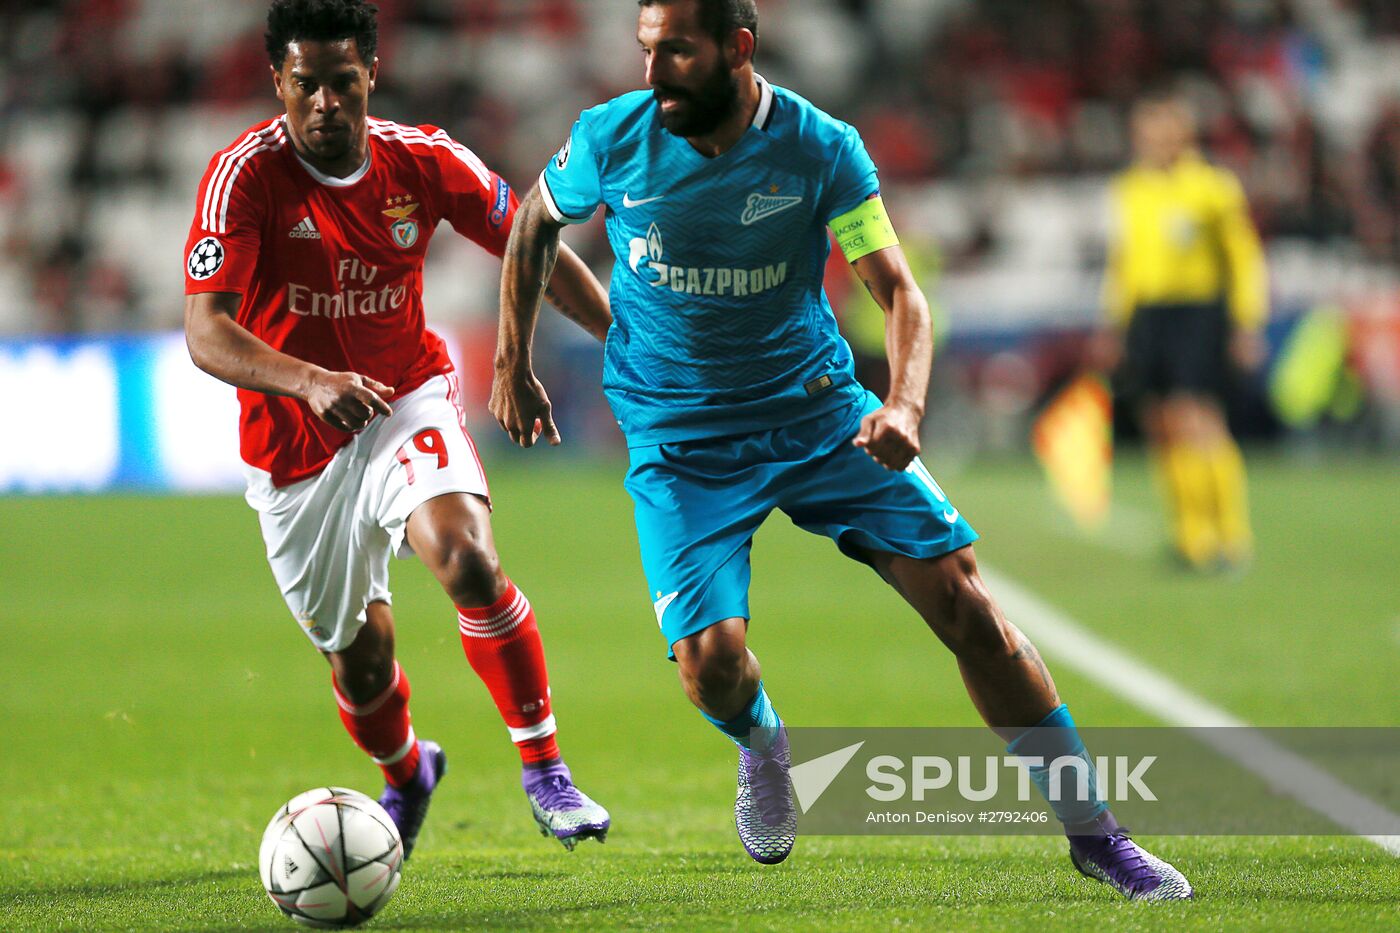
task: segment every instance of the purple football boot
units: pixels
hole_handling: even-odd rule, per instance
[[[1068,833],[1071,860],[1078,871],[1087,877],[1106,883],[1131,900],[1183,900],[1193,898],[1194,891],[1188,880],[1173,866],[1149,853],[1134,842],[1109,811],[1105,812],[1091,824],[1073,827],[1073,831]]]
[[[387,812],[398,829],[402,842],[405,861],[412,852],[425,819],[432,795],[447,770],[446,755],[438,744],[428,740],[418,740],[419,762],[413,780],[399,789],[387,784],[378,802]]]
[[[762,753],[740,747],[737,793],[735,807],[735,822],[740,840],[750,856],[762,864],[777,864],[787,858],[796,842],[797,816],[789,774],[790,764],[790,749],[785,728],[780,728],[770,746]]]
[[[604,842],[610,827],[610,817],[607,811],[574,786],[570,770],[562,761],[542,768],[523,768],[522,773],[522,785],[529,800],[534,818],[542,835],[555,837],[569,850],[573,850],[581,840],[595,837],[600,843]]]

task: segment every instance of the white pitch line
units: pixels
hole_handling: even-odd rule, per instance
[[[981,573],[1007,616],[1026,632],[1041,651],[1055,655],[1056,663],[1074,669],[1169,725],[1198,730],[1196,738],[1264,780],[1277,793],[1288,796],[1355,835],[1367,839],[1393,855],[1400,856],[1400,835],[1377,835],[1373,827],[1398,825],[1400,817],[1359,793],[1311,762],[1275,743],[1237,717],[1199,697],[1166,676],[1095,635],[1012,580],[982,565]],[[1233,730],[1227,733],[1217,730],[1222,727]]]

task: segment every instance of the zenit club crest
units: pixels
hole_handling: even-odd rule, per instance
[[[419,237],[419,224],[410,217],[419,207],[419,203],[408,203],[401,206],[393,207],[382,212],[394,221],[389,228],[392,239],[397,246],[403,249],[409,249],[415,245]],[[396,203],[409,200],[407,195],[389,199],[390,203]]]
[[[751,226],[766,218],[787,210],[803,202],[803,196],[779,196],[774,193],[767,194],[759,193],[754,193],[749,195],[745,208],[741,216],[741,223],[746,226]]]

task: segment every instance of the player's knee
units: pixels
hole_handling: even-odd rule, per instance
[[[388,689],[393,680],[394,664],[392,653],[370,653],[360,652],[354,655],[343,654],[333,658],[332,663],[336,686],[342,696],[352,704],[363,704],[368,703],[380,696]]]
[[[742,639],[733,639],[715,626],[705,631],[676,643],[675,651],[682,681],[691,698],[706,708],[713,709],[725,705],[744,683],[747,672],[748,651]]]
[[[501,596],[505,588],[504,577],[501,571],[499,559],[493,547],[483,540],[468,533],[456,534],[443,543],[438,558],[438,574],[440,581],[456,605],[470,607],[491,605]]]
[[[1015,646],[1002,616],[979,580],[974,580],[960,586],[957,591],[955,609],[961,635],[959,655],[972,658],[991,658],[1004,656],[1014,652]]]
[[[940,610],[929,622],[939,636],[958,657],[968,660],[1000,656],[1016,650],[1009,630],[971,560],[957,559],[944,577],[940,598]]]

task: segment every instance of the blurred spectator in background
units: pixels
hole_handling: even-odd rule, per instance
[[[1055,320],[1083,326],[1091,320],[1104,234],[1093,192],[1127,155],[1127,110],[1135,98],[1167,77],[1181,81],[1198,110],[1206,151],[1241,177],[1266,240],[1331,251],[1307,260],[1315,266],[1400,261],[1400,5],[1386,0],[765,0],[771,80],[808,89],[815,103],[859,126],[901,203],[924,203],[927,216],[915,221],[944,251],[951,326]],[[259,5],[209,0],[11,0],[0,7],[0,332],[175,327],[179,283],[165,274],[192,211],[186,194],[200,177],[202,154],[256,117],[249,105],[265,93],[266,77],[256,56]],[[585,104],[629,89],[636,83],[627,2],[597,0],[381,0],[385,59],[395,64],[379,98],[383,117],[427,119],[469,139],[517,185],[527,186],[541,158],[558,148],[557,127]],[[446,248],[428,268],[428,287],[449,324],[493,319],[494,301],[465,250]],[[110,295],[88,309],[87,285],[55,286],[56,269],[86,283],[92,266],[122,271],[96,275]],[[579,231],[581,252],[603,250],[601,229]]]
[[[1172,82],[1197,112],[1203,153],[1239,177],[1267,250],[1276,320],[1289,323],[1319,306],[1400,308],[1400,230],[1400,1],[1384,0],[760,0],[765,21],[765,78],[803,90],[817,106],[860,128],[895,200],[906,207],[900,233],[927,242],[940,258],[936,300],[946,314],[948,363],[960,364],[964,348],[1019,361],[1015,392],[996,390],[1001,417],[976,419],[979,443],[999,447],[1022,442],[1028,409],[1064,367],[1035,348],[1046,334],[1076,340],[1096,325],[1107,238],[1106,180],[1129,156],[1129,108],[1149,88]],[[179,280],[168,273],[194,209],[189,199],[207,155],[260,116],[268,78],[258,54],[262,4],[207,0],[0,0],[0,335],[178,329]],[[379,0],[386,78],[376,95],[380,117],[431,122],[462,138],[523,191],[580,108],[637,87],[634,4],[619,0]],[[463,336],[462,352],[488,375],[497,298],[494,260],[444,236],[424,271],[435,326]],[[593,366],[587,338],[546,324],[539,348],[576,368]],[[607,266],[602,220],[570,231],[570,244],[588,261]],[[937,373],[980,401],[983,369],[940,365]],[[1254,437],[1275,428],[1258,407],[1238,424]],[[577,413],[616,440],[605,406]],[[1380,434],[1400,445],[1400,403]],[[864,298],[855,291],[849,320],[859,329]],[[852,340],[874,348],[878,329],[870,326]],[[490,383],[466,379],[464,389],[472,399]],[[595,383],[590,370],[568,376],[584,387]],[[828,282],[835,305],[845,285]]]
[[[1186,103],[1176,96],[1148,96],[1133,108],[1132,133],[1135,163],[1112,182],[1113,231],[1103,294],[1112,329],[1104,339],[1104,364],[1120,356],[1119,385],[1137,410],[1168,497],[1177,554],[1190,568],[1242,567],[1251,558],[1252,542],[1247,510],[1243,459],[1228,427],[1222,402],[1231,361],[1243,370],[1257,368],[1263,357],[1260,329],[1268,314],[1268,286],[1262,251],[1239,181],[1233,173],[1207,163],[1196,148],[1196,120]]]

